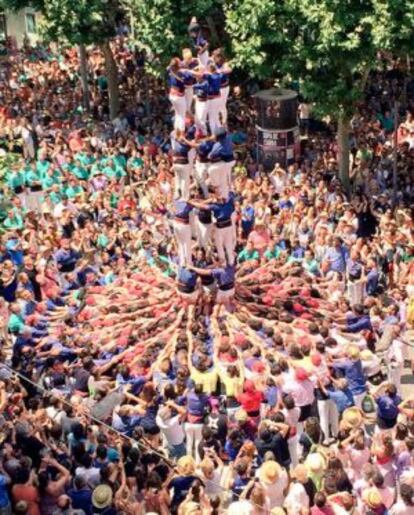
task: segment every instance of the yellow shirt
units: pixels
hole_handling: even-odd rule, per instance
[[[194,368],[192,368],[190,377],[196,385],[198,384],[202,385],[204,394],[210,394],[216,391],[218,377],[217,372],[214,367],[211,371],[202,372]]]
[[[235,397],[242,393],[243,389],[244,379],[240,377],[229,377],[226,373],[220,372],[219,374],[221,382],[224,386],[226,395],[228,396]]]

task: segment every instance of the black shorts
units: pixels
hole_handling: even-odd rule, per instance
[[[307,405],[300,407],[300,411],[299,422],[303,422],[304,421],[311,416],[312,409],[312,405],[310,404],[308,405]]]

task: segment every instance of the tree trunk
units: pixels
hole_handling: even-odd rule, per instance
[[[350,181],[349,177],[350,159],[349,137],[350,127],[350,120],[343,114],[341,114],[338,121],[338,153],[339,173],[339,177],[345,191],[348,196],[350,195]]]
[[[82,86],[83,98],[83,106],[88,113],[90,110],[89,86],[88,81],[88,68],[86,48],[84,44],[80,44],[78,47],[79,54],[80,68],[80,73]]]
[[[109,41],[107,41],[101,45],[101,49],[103,53],[105,61],[105,65],[106,75],[108,83],[109,104],[110,116],[111,121],[118,115],[120,106],[117,63],[116,63],[110,46]]]

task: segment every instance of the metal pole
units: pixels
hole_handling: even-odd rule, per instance
[[[395,209],[397,202],[397,170],[398,148],[398,136],[399,114],[399,102],[396,100],[394,104],[394,122],[393,145],[393,206]]]

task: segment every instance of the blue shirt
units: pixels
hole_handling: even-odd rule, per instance
[[[179,282],[185,285],[194,290],[197,280],[197,275],[194,271],[184,267],[180,267],[178,271],[177,278]]]
[[[329,247],[324,257],[330,262],[330,270],[336,272],[342,273],[345,272],[346,266],[347,251],[346,251],[345,247],[341,246],[340,248],[334,247]]]
[[[390,420],[396,419],[399,413],[398,405],[402,402],[401,396],[397,395],[395,397],[391,397],[388,395],[382,395],[376,400],[377,404],[377,416],[383,419]]]
[[[0,474],[0,508],[4,508],[8,506],[10,503],[10,501],[7,489],[7,482],[6,477],[2,474]]]
[[[372,330],[372,327],[369,315],[356,316],[354,315],[348,315],[346,321],[346,331],[353,333],[359,332],[363,330]]]
[[[92,502],[92,493],[90,489],[85,488],[81,490],[70,489],[68,494],[72,501],[72,509],[80,509],[84,511],[86,515],[92,515],[93,511]]]
[[[223,268],[217,268],[212,270],[212,275],[217,281],[219,287],[234,284],[235,278],[235,268],[233,265],[229,265]]]
[[[337,369],[343,372],[346,379],[348,383],[349,389],[353,395],[357,395],[366,392],[366,379],[362,368],[362,364],[360,360],[355,361],[347,360],[340,363],[333,365],[333,368]]]
[[[215,162],[222,161],[229,162],[233,161],[233,144],[230,136],[228,134],[224,137],[215,142],[208,156],[211,161]]]
[[[214,145],[214,141],[203,141],[197,149],[197,153],[200,158],[205,161],[208,160],[208,157]]]
[[[209,97],[219,97],[221,93],[220,88],[221,90],[222,76],[223,74],[215,72],[216,73],[207,74],[203,75],[203,79],[207,81],[208,83],[208,93]]]
[[[191,147],[184,142],[177,139],[173,137],[171,137],[171,145],[174,155],[185,157],[187,158]]]
[[[175,73],[169,72],[168,77],[168,81],[170,88],[172,88],[178,91],[180,95],[184,95],[185,89],[185,81],[192,77],[192,74],[182,70],[179,70],[179,71]]]
[[[197,98],[206,100],[208,98],[209,92],[209,84],[206,79],[201,82],[197,82],[199,83],[194,84],[193,89],[195,94]]]
[[[234,203],[233,198],[229,198],[226,202],[222,203],[213,203],[208,205],[209,209],[213,212],[217,222],[223,222],[231,219],[232,214],[234,211]]]
[[[192,207],[189,203],[184,200],[177,200],[174,202],[175,210],[175,217],[176,217],[189,221],[189,215],[193,208]]]
[[[367,274],[366,281],[366,291],[367,295],[373,295],[377,292],[379,280],[379,274],[377,270],[372,270]]]

